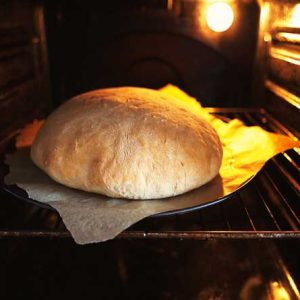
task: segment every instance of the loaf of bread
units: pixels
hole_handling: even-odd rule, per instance
[[[131,87],[120,87],[97,90],[85,93],[75,97],[64,103],[49,116],[38,133],[31,148],[31,157],[35,164],[43,170],[56,181],[69,187],[102,194],[112,197],[134,199],[148,199],[163,198],[180,194],[196,188],[208,182],[218,174],[222,158],[222,148],[218,135],[208,122],[201,116],[201,109],[198,110],[178,99],[155,90]]]

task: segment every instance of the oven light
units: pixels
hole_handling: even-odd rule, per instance
[[[234,15],[232,7],[227,3],[223,2],[217,2],[210,5],[207,10],[206,19],[208,25],[210,29],[216,32],[223,32],[227,30],[231,27],[232,24],[234,19]]]

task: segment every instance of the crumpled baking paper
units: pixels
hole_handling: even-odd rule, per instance
[[[218,132],[223,146],[224,155],[219,175],[207,184],[193,191],[179,196],[155,200],[133,200],[115,199],[66,187],[54,181],[32,163],[29,155],[30,146],[43,121],[36,121],[24,128],[17,140],[17,151],[7,157],[6,161],[11,171],[5,179],[5,184],[16,184],[27,192],[30,198],[50,205],[57,210],[76,243],[85,244],[105,241],[113,238],[127,228],[145,217],[160,213],[194,206],[211,202],[221,198],[235,191],[252,177],[262,168],[266,161],[278,153],[294,147],[300,147],[300,141],[285,136],[268,132],[257,126],[246,127],[241,121],[235,119],[226,123],[210,114],[194,99],[176,87],[169,85],[162,89],[162,91],[175,96],[186,102],[195,110],[201,110],[201,112]]]

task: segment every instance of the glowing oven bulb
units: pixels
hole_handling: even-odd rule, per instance
[[[210,5],[207,10],[206,19],[208,25],[210,29],[216,32],[223,32],[227,30],[231,27],[232,24],[234,19],[234,15],[233,10],[229,4],[222,2],[217,2]]]

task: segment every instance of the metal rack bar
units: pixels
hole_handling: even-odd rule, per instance
[[[284,204],[285,206],[288,210],[288,212],[287,213],[284,209],[283,212],[287,220],[289,220],[290,224],[293,228],[295,230],[300,229],[300,219],[287,201],[287,200],[274,182],[270,175],[266,172],[263,173],[272,187],[273,190],[277,193],[280,198],[280,204]],[[294,220],[290,220],[292,216]]]
[[[280,165],[277,160],[273,158],[272,161],[273,164],[276,168],[278,173],[280,173],[285,180],[287,185],[291,186],[297,195],[300,197],[300,188],[298,182],[292,177],[290,173],[285,170],[282,165]]]
[[[277,229],[278,230],[280,231],[281,229],[279,225],[270,208],[261,192],[261,187],[258,187],[256,183],[255,185],[255,188],[259,197],[267,211],[268,211],[268,213],[272,220],[274,224]]]
[[[244,204],[243,199],[242,201],[241,197],[239,197],[240,202],[242,205],[247,215],[249,221],[254,232],[255,230],[256,232],[256,228],[252,219],[247,208]]]
[[[297,148],[278,155],[269,161],[263,169],[242,191],[217,205],[181,215],[156,218],[148,218],[139,222],[118,236],[118,238],[157,239],[165,238],[194,239],[219,239],[296,238],[300,238],[300,157]],[[14,203],[12,199],[1,199],[2,209],[8,209],[15,218],[2,218],[0,226],[0,238],[11,237],[31,237],[68,238],[70,235],[57,213],[36,207],[30,204]],[[293,133],[262,109],[229,109],[209,109],[215,113],[220,114],[225,122],[232,118],[239,118],[248,125],[256,125],[271,131],[287,135],[294,138]]]
[[[271,231],[202,231],[165,231],[161,232],[149,231],[148,232],[142,231],[124,231],[115,238],[145,239],[143,238],[152,239],[197,239],[201,240],[210,239],[214,239],[218,238],[223,239],[256,239],[260,238],[275,239],[280,239],[284,238],[288,239],[295,238],[300,239],[300,231],[281,231],[277,232]],[[47,230],[39,231],[17,230],[0,230],[0,238],[13,238],[17,237],[28,238],[38,238],[42,237],[51,238],[70,238],[71,236],[68,231],[51,231]]]

